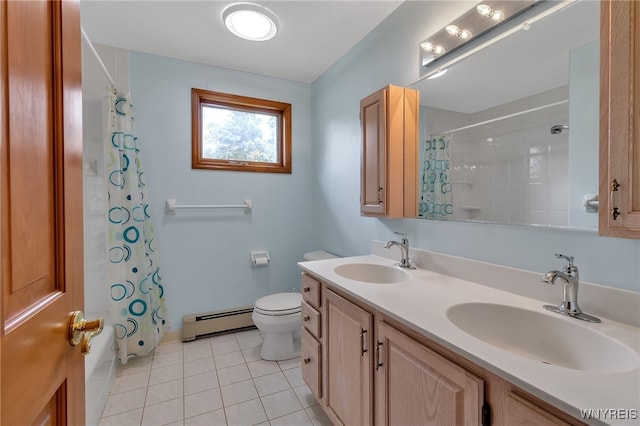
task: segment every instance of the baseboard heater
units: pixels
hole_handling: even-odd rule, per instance
[[[192,341],[202,337],[206,337],[219,334],[238,331],[255,328],[252,318],[253,306],[248,306],[206,313],[187,315],[183,317],[183,341]]]

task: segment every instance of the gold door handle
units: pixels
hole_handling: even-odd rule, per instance
[[[69,341],[72,346],[78,346],[82,341],[81,352],[85,354],[89,353],[91,348],[90,343],[91,339],[102,332],[104,325],[104,321],[102,317],[100,317],[94,320],[85,320],[84,315],[82,311],[76,311],[71,313],[71,317],[69,325]]]

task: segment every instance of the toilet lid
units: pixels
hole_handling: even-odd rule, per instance
[[[301,294],[292,292],[288,293],[278,293],[262,297],[255,302],[255,310],[266,315],[285,315],[300,312],[301,304]]]

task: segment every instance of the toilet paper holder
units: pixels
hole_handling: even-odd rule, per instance
[[[251,263],[252,267],[262,266],[266,266],[269,264],[270,260],[269,252],[267,251],[252,251],[250,255],[251,259]]]

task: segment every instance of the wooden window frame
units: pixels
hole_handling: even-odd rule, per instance
[[[291,154],[291,104],[280,102],[192,88],[192,169],[222,170],[270,173],[284,173],[291,174],[292,165]],[[278,123],[277,147],[278,157],[276,162],[259,162],[204,158],[202,146],[202,107],[208,105],[226,107],[245,112],[264,113],[278,116]]]

